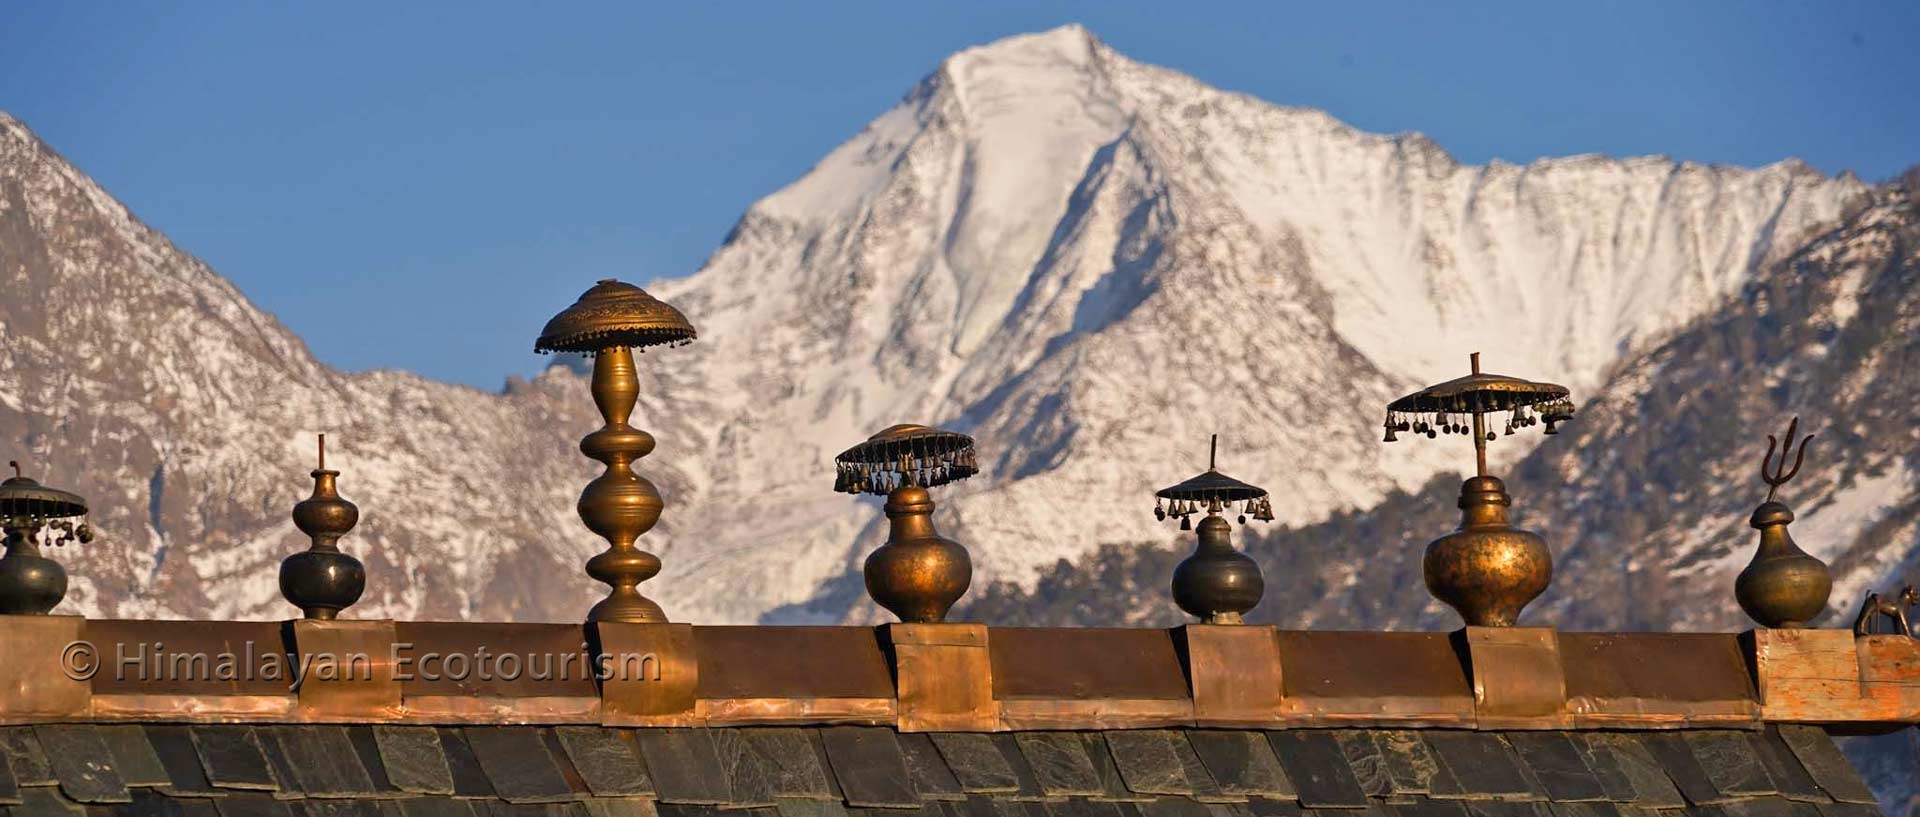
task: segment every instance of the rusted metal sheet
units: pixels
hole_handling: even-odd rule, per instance
[[[218,696],[234,695],[289,696],[299,666],[289,643],[291,632],[278,622],[95,619],[86,622],[82,635],[100,657],[102,662],[90,681],[95,694]]]
[[[995,697],[1003,702],[1018,699],[1132,699],[1149,700],[1190,699],[1190,692],[1172,635],[1168,630],[1128,628],[994,628],[989,648],[992,661]]]
[[[701,672],[691,624],[649,624],[603,621],[593,624],[602,658],[602,722],[609,725],[685,725],[695,723],[695,693]]]
[[[1467,626],[1463,632],[1469,655],[1469,672],[1473,683],[1476,723],[1482,728],[1511,729],[1566,728],[1572,721],[1566,709],[1566,684],[1556,631],[1550,628],[1494,627]]]
[[[98,655],[76,646],[83,643],[81,636],[85,619],[76,616],[8,615],[0,617],[0,677],[0,720],[14,723],[86,716],[90,711],[91,692],[87,677],[98,668]]]
[[[901,731],[988,731],[1000,728],[999,709],[994,697],[988,630],[984,624],[960,623],[920,624],[899,623],[886,626],[895,661],[898,706],[897,725]]]
[[[1195,721],[1193,702],[1189,698],[1169,699],[1065,699],[1024,698],[999,701],[1001,726],[1009,730],[1090,730],[1147,728],[1192,725]]]
[[[1192,692],[1194,721],[1200,725],[1217,726],[1259,726],[1275,723],[1282,713],[1283,672],[1275,629],[1270,626],[1193,624],[1183,628],[1188,674]]]
[[[895,725],[898,715],[895,699],[890,695],[886,697],[864,698],[738,698],[700,699],[696,703],[694,716],[698,722],[711,726],[738,726],[803,723],[810,724]]]
[[[1567,702],[1575,726],[1583,728],[1621,727],[1642,728],[1682,727],[1713,724],[1734,724],[1757,721],[1760,714],[1758,699],[1736,634],[1702,633],[1561,633],[1558,640],[1566,682]]]
[[[1463,658],[1446,633],[1323,631],[1281,631],[1276,634],[1284,676],[1283,721],[1289,725],[1418,726],[1472,727],[1475,723],[1474,701]]]
[[[401,716],[401,685],[395,675],[396,624],[389,620],[338,620],[310,619],[292,621],[293,651],[302,668],[296,687],[300,719],[321,722],[373,722],[394,720]]]
[[[597,699],[599,694],[594,677],[594,663],[582,625],[437,622],[397,622],[396,626],[396,670],[405,699],[437,697],[521,698],[532,697]]]
[[[740,699],[893,698],[894,688],[890,664],[873,627],[773,626],[694,626],[693,634],[700,670],[697,696],[702,699]]]

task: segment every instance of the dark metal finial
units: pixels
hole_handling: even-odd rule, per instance
[[[1770,487],[1766,501],[1773,501],[1778,488],[1796,476],[1802,465],[1807,446],[1815,435],[1810,434],[1799,441],[1792,468],[1786,468],[1786,462],[1789,451],[1794,448],[1797,429],[1798,417],[1794,416],[1791,420],[1785,436],[1786,444],[1780,448],[1780,457],[1777,464],[1771,464],[1775,450],[1779,443],[1773,435],[1767,435],[1769,447],[1761,462],[1761,477]]]
[[[359,513],[356,505],[337,493],[337,472],[325,468],[325,434],[318,434],[318,468],[311,472],[314,482],[312,495],[294,506],[292,517],[296,527],[312,539],[309,548],[286,558],[280,565],[279,582],[283,597],[301,610],[304,616],[311,619],[335,619],[340,611],[358,601],[365,588],[365,569],[359,560],[339,550],[337,542],[357,524]]]
[[[1209,462],[1209,471],[1217,470],[1217,450],[1218,434],[1216,433],[1211,435]]]
[[[10,460],[9,464],[15,472],[16,478],[24,476],[20,464],[17,460]]]

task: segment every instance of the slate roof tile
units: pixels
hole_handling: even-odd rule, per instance
[[[549,803],[572,799],[576,792],[565,778],[537,728],[524,726],[508,727],[467,727],[463,732],[486,777],[500,797],[511,803]]]
[[[1001,753],[989,735],[976,733],[932,733],[930,737],[947,765],[966,792],[986,794],[1017,792],[1019,788],[1019,781],[1007,759]]]
[[[1580,751],[1565,733],[1553,731],[1513,732],[1506,734],[1505,739],[1518,755],[1523,764],[1542,785],[1546,796],[1556,802],[1596,801],[1606,799],[1606,792]]]
[[[1331,732],[1320,730],[1267,731],[1266,736],[1287,776],[1293,785],[1302,806],[1312,808],[1362,807],[1367,805],[1367,797],[1352,769],[1347,762],[1345,753]]]
[[[69,799],[82,803],[126,803],[131,801],[130,794],[118,772],[111,754],[95,727],[84,725],[50,725],[35,727],[35,734],[43,748],[61,789]]]
[[[486,775],[465,736],[458,728],[436,728],[453,783],[455,795],[460,797],[489,798],[498,796]]]
[[[1114,760],[1104,735],[1098,732],[1088,732],[1081,735],[1089,759],[1098,775],[1103,791],[1096,799],[1121,802],[1144,802],[1152,799],[1153,795],[1140,794],[1128,789]]]
[[[1106,744],[1129,790],[1142,794],[1187,796],[1194,793],[1194,786],[1187,776],[1187,769],[1180,752],[1175,747],[1174,740],[1180,734],[1170,730],[1127,730],[1105,732]],[[1164,808],[1163,798],[1152,801]]]
[[[253,727],[241,725],[206,725],[190,727],[189,733],[209,782],[214,786],[222,788],[274,791],[279,789],[279,783],[262,749]]]
[[[944,801],[964,801],[967,797],[965,791],[953,773],[947,766],[929,735],[922,733],[898,733],[897,737],[904,756],[912,784],[923,798]]]
[[[1443,774],[1437,774],[1432,789],[1434,797],[1476,799],[1528,799],[1536,797],[1535,788],[1510,746],[1496,733],[1455,730],[1436,730],[1422,735],[1436,756]]]
[[[1245,730],[1190,730],[1186,733],[1187,741],[1223,794],[1232,795],[1258,795],[1264,797],[1296,797],[1293,786],[1274,755],[1270,744],[1259,733]]]
[[[416,794],[452,794],[455,790],[452,776],[439,733],[430,727],[380,725],[371,727],[377,751],[390,782],[401,791]]]
[[[732,792],[720,764],[718,752],[708,729],[675,728],[636,730],[637,742],[662,804],[689,805],[716,805],[731,802]]]
[[[1827,734],[1818,727],[1799,725],[1780,725],[1777,730],[1780,736],[1820,788],[1836,801],[1871,805],[1877,802],[1873,795]]]
[[[746,739],[774,763],[776,772],[773,787],[776,800],[783,798],[805,798],[837,801],[840,797],[827,770],[822,750],[815,748],[811,731],[794,728],[757,728],[745,731]]]
[[[603,797],[627,797],[654,793],[652,784],[630,732],[589,726],[561,726],[553,728],[553,734],[576,772],[592,794]]]
[[[1674,783],[1690,805],[1698,806],[1713,805],[1733,799],[1720,792],[1691,749],[1684,735],[1672,733],[1660,732],[1633,736],[1652,753],[1658,765]]]
[[[1777,788],[1745,732],[1730,730],[1701,730],[1685,732],[1683,737],[1716,789],[1725,795],[1742,796],[1754,796],[1777,793]]]
[[[1033,772],[1042,793],[1049,796],[1089,796],[1102,794],[1104,789],[1081,736],[1072,732],[1034,732],[1015,735],[1014,740],[1020,752]],[[1114,817],[1118,810],[1091,806],[1077,807],[1070,811],[1053,810],[1055,814],[1065,817]]]
[[[55,784],[57,780],[46,755],[33,733],[33,727],[17,726],[0,728],[0,755],[7,761],[17,785],[24,787]]]
[[[917,791],[913,787],[906,768],[905,759],[893,730],[880,727],[829,727],[820,732],[835,777],[838,781],[849,805],[860,807],[903,808],[917,807],[921,802]]]

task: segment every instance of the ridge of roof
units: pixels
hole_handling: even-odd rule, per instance
[[[895,624],[876,627],[699,626],[683,624],[493,624],[379,621],[175,622],[18,615],[0,623],[0,724],[67,722],[527,724],[640,726],[851,725],[895,727],[903,732],[997,732],[1043,729],[1378,727],[1469,730],[1757,728],[1769,723],[1819,723],[1850,731],[1886,731],[1920,720],[1920,642],[1902,636],[1863,636],[1837,630],[1757,630],[1744,633],[1573,633],[1544,628],[1468,628],[1452,632],[1288,631],[1261,625],[1190,625],[1168,629],[989,627],[977,624]]]

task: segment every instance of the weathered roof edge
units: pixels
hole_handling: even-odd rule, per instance
[[[1574,633],[1545,628],[1468,628],[1450,633],[1289,631],[1267,626],[1189,625],[1170,629],[1006,628],[972,624],[893,624],[876,627],[699,626],[684,624],[509,624],[315,620],[246,622],[92,620],[61,616],[0,617],[0,723],[153,721],[688,726],[836,724],[888,725],[907,732],[1141,728],[1167,726],[1282,728],[1340,726],[1491,729],[1664,729],[1710,726],[1752,729],[1769,722],[1820,723],[1843,730],[1882,731],[1920,721],[1920,641],[1902,636],[1856,636],[1845,630],[1756,630],[1743,633]]]

